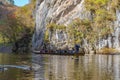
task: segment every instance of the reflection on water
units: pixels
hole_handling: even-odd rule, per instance
[[[120,80],[120,55],[91,55],[79,56],[79,60],[72,59],[74,58],[70,56],[58,56],[42,55],[34,55],[33,60],[33,61],[35,64],[39,64],[41,67],[35,71],[35,80]],[[36,67],[37,69],[37,66]]]
[[[120,55],[91,55],[79,56],[79,59],[73,59],[75,58],[71,56],[67,56],[47,55],[38,55],[34,54],[30,55],[22,55],[4,54],[0,54],[0,68],[3,66],[8,69],[0,71],[0,80],[120,80]],[[31,66],[32,70],[29,69]]]
[[[33,80],[33,75],[32,77],[33,73],[31,70],[28,70],[31,65],[31,59],[30,55],[21,55],[7,54],[3,54],[5,53],[1,54],[0,52],[0,80]]]
[[[0,71],[8,70],[8,68],[16,68],[26,70],[31,70],[31,67],[26,65],[0,65]]]

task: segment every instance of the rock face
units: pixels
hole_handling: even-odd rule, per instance
[[[12,4],[13,5],[14,4],[14,0],[0,0],[0,4]]]
[[[98,47],[101,48],[102,48],[108,45],[109,48],[116,48],[116,49],[120,48],[120,10],[117,10],[116,13],[116,21],[113,23],[115,24],[114,27],[114,33],[113,31],[112,35],[110,35],[105,39],[99,40],[99,42]]]
[[[83,14],[83,4],[84,0],[48,0],[50,1],[46,0],[37,0],[36,15],[36,25],[35,32],[33,38],[33,46],[34,48],[38,48],[43,44],[43,40],[44,34],[46,28],[46,24],[50,23],[51,22],[55,22],[59,24],[63,24],[67,25],[68,24],[73,20],[75,20],[73,19],[80,17],[78,18],[88,17],[88,14]],[[60,41],[62,39],[61,37]]]
[[[90,13],[85,11],[84,4],[84,0],[37,0],[36,9],[36,21],[35,32],[33,36],[33,49],[41,49],[41,48],[44,43],[44,34],[46,29],[46,25],[53,22],[57,24],[62,24],[67,25],[71,23],[74,19],[78,18],[83,19],[87,18],[91,19],[91,15]],[[100,49],[106,46],[108,46],[110,48],[119,48],[120,46],[120,10],[118,10],[116,11],[117,19],[115,22],[114,32],[106,38],[104,39],[100,39],[97,44],[96,47]],[[62,47],[67,45],[68,47],[69,45],[66,44],[67,38],[67,36],[65,32],[57,31],[59,32],[55,32],[50,36],[52,36],[51,38],[50,45],[54,46],[56,48]],[[60,43],[58,44],[56,46],[56,43]],[[88,43],[84,45],[89,45]]]
[[[14,1],[12,0],[0,0],[0,23],[2,23],[1,20],[4,20],[7,16],[7,15],[16,10],[17,7],[14,6],[8,5],[11,4],[13,5],[14,3]],[[1,26],[0,25],[0,27],[1,27]]]

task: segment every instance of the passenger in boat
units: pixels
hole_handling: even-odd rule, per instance
[[[69,54],[72,54],[72,48],[69,48],[68,51]]]
[[[60,49],[60,54],[63,54],[64,52],[64,50]]]
[[[57,53],[57,50],[55,50],[55,53]]]
[[[69,54],[73,54],[75,52],[74,48],[70,48],[68,51]]]
[[[68,50],[65,50],[64,53],[68,53]]]
[[[75,49],[73,47],[71,53],[74,54],[75,53]]]
[[[48,50],[45,50],[45,53],[48,53]]]
[[[52,49],[50,53],[54,53],[54,51]]]
[[[62,52],[61,48],[59,51],[60,55]]]
[[[80,46],[76,44],[75,47],[75,53],[79,53],[79,50]]]
[[[41,53],[45,53],[45,50],[43,49],[42,48]]]
[[[58,50],[56,50],[56,53],[58,53]]]

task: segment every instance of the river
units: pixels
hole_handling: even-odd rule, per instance
[[[50,55],[28,54],[30,55],[21,54],[23,55],[17,54],[12,54],[0,53],[0,80],[120,80],[120,55],[89,55],[79,56],[79,59],[76,59],[72,56],[66,56]]]

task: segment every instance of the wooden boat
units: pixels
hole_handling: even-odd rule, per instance
[[[75,56],[80,56],[85,54],[83,53],[59,53],[51,52],[47,52],[35,51],[36,50],[32,51],[33,53],[38,54],[42,54],[55,55],[67,55],[70,56],[68,55]]]

